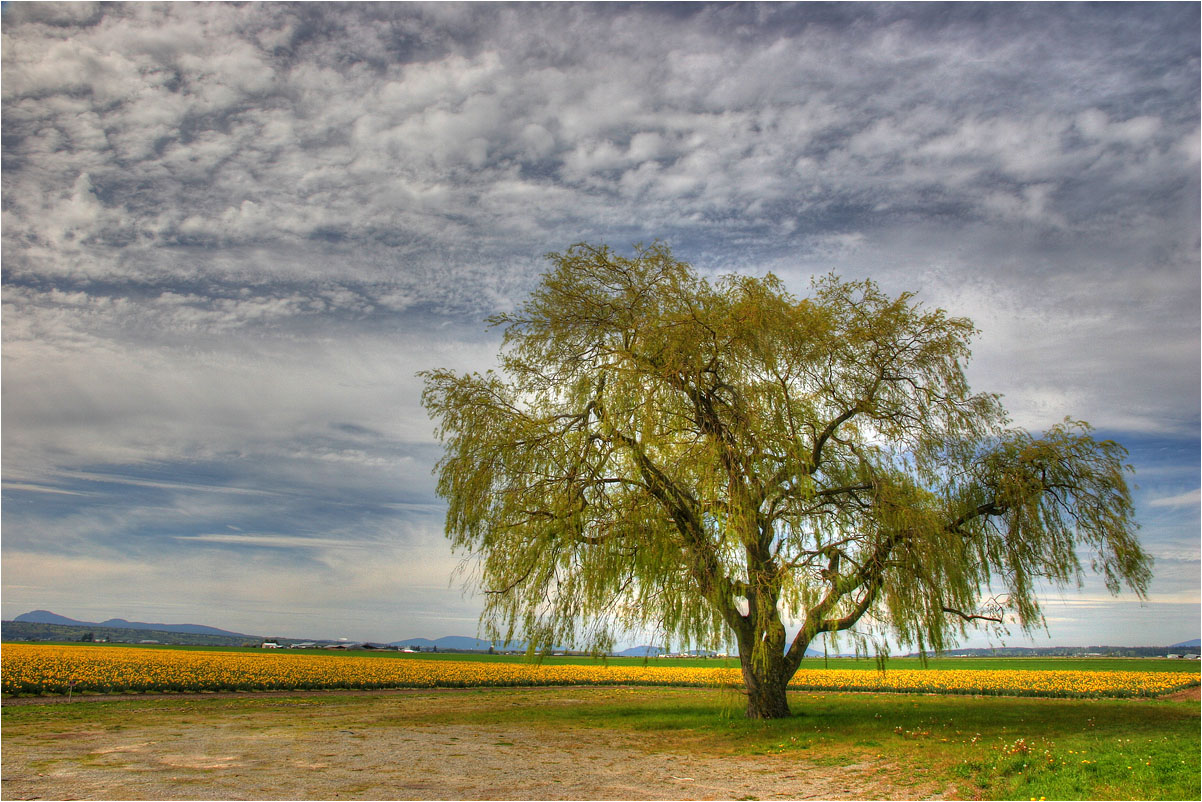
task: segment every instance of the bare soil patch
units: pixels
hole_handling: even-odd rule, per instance
[[[1163,696],[1164,699],[1175,701],[1202,701],[1202,686],[1195,685],[1191,687]]]
[[[34,727],[25,715],[15,727],[5,721],[2,796],[6,799],[742,799],[883,799],[929,797],[941,789],[921,783],[898,785],[899,767],[880,759],[837,765],[792,755],[732,755],[730,748],[683,733],[624,731],[556,722],[525,725],[457,722],[457,708],[474,703],[453,694],[393,694],[299,697],[295,695],[257,702],[253,709],[220,700],[191,700],[150,705],[122,702],[109,714],[74,716],[61,707]],[[571,700],[546,693],[490,698],[489,704],[571,704]]]
[[[834,799],[880,797],[886,766],[867,763],[821,770],[797,761],[765,756],[730,758],[659,751],[642,739],[595,730],[552,733],[491,726],[446,725],[300,736],[270,729],[256,733],[225,726],[188,728],[178,733],[123,733],[118,737],[84,732],[61,739],[53,749],[5,745],[4,796],[8,799],[275,799],[354,798],[383,799],[592,799]]]

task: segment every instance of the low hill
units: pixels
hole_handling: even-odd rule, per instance
[[[50,624],[68,626],[133,630],[148,630],[152,631],[216,636],[228,638],[253,639],[258,637],[207,626],[192,624],[173,624],[138,622],[115,618],[100,622],[89,622],[76,620],[44,610],[37,610],[17,616],[13,621],[20,623]]]
[[[189,645],[237,646],[249,643],[257,644],[261,639],[243,635],[218,635],[136,628],[113,627],[87,624],[75,625],[21,621],[0,622],[0,639],[7,641],[60,641],[77,642],[85,639],[123,643],[138,643],[144,641],[153,641],[166,644]]]
[[[83,622],[78,620],[59,615],[46,610],[35,610],[30,612],[19,615],[13,620],[17,622],[50,624],[70,626],[77,625],[86,625],[87,622]]]

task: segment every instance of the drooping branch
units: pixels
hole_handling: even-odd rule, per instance
[[[942,606],[942,612],[956,615],[967,622],[979,620],[993,622],[1001,624],[1004,620],[1000,617],[966,613],[960,610],[945,606]]]
[[[750,591],[742,585],[736,593],[734,581],[721,570],[717,553],[707,537],[697,511],[698,504],[688,491],[678,486],[650,458],[638,440],[609,426],[609,433],[612,438],[625,446],[633,458],[649,494],[658,500],[672,520],[694,559],[689,561],[688,569],[695,577],[703,596],[710,600],[730,626],[737,631],[747,627],[747,621],[734,604],[736,596],[747,596]],[[599,403],[595,408],[599,420],[606,421],[606,407]]]

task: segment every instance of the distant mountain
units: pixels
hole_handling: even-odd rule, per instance
[[[0,625],[0,641],[46,641],[69,642],[90,641],[130,643],[142,642],[182,645],[241,646],[259,639],[253,638],[179,632],[169,632],[150,629],[133,629],[90,625],[68,625],[22,621],[2,621]]]
[[[1173,644],[1168,648],[1202,648],[1202,639],[1197,638],[1192,640]]]
[[[37,610],[16,616],[13,620],[18,622],[41,623],[63,625],[88,625],[84,622],[58,615],[46,610]]]
[[[188,624],[172,624],[132,622],[117,618],[101,622],[100,626],[116,627],[134,629],[150,629],[161,631],[195,634],[216,635],[247,638],[253,636],[202,625]]]
[[[117,618],[107,620],[103,622],[89,622],[72,619],[44,610],[36,610],[18,616],[12,620],[19,622],[91,627],[100,627],[154,631],[218,636],[245,639],[258,637],[206,626],[191,624],[173,624],[133,622]]]

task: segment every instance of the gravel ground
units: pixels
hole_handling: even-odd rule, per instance
[[[931,797],[937,789],[882,760],[823,767],[794,755],[721,755],[684,732],[674,737],[660,731],[636,732],[546,723],[533,726],[455,723],[456,694],[358,694],[340,700],[335,696],[262,698],[252,712],[223,702],[227,710],[190,700],[150,706],[120,702],[111,715],[56,716],[37,723],[5,721],[0,795],[5,799],[757,799],[878,799]],[[570,701],[551,695],[530,697],[534,703],[561,704]],[[432,723],[428,712],[442,708],[447,714]],[[405,711],[422,713],[410,722]]]
[[[854,799],[891,797],[883,781],[890,767],[868,763],[820,770],[784,757],[719,757],[647,751],[649,744],[597,730],[552,733],[500,727],[449,725],[300,736],[227,727],[190,727],[179,733],[148,732],[137,727],[116,737],[101,731],[62,732],[54,746],[4,743],[3,792],[4,799],[655,799]]]

